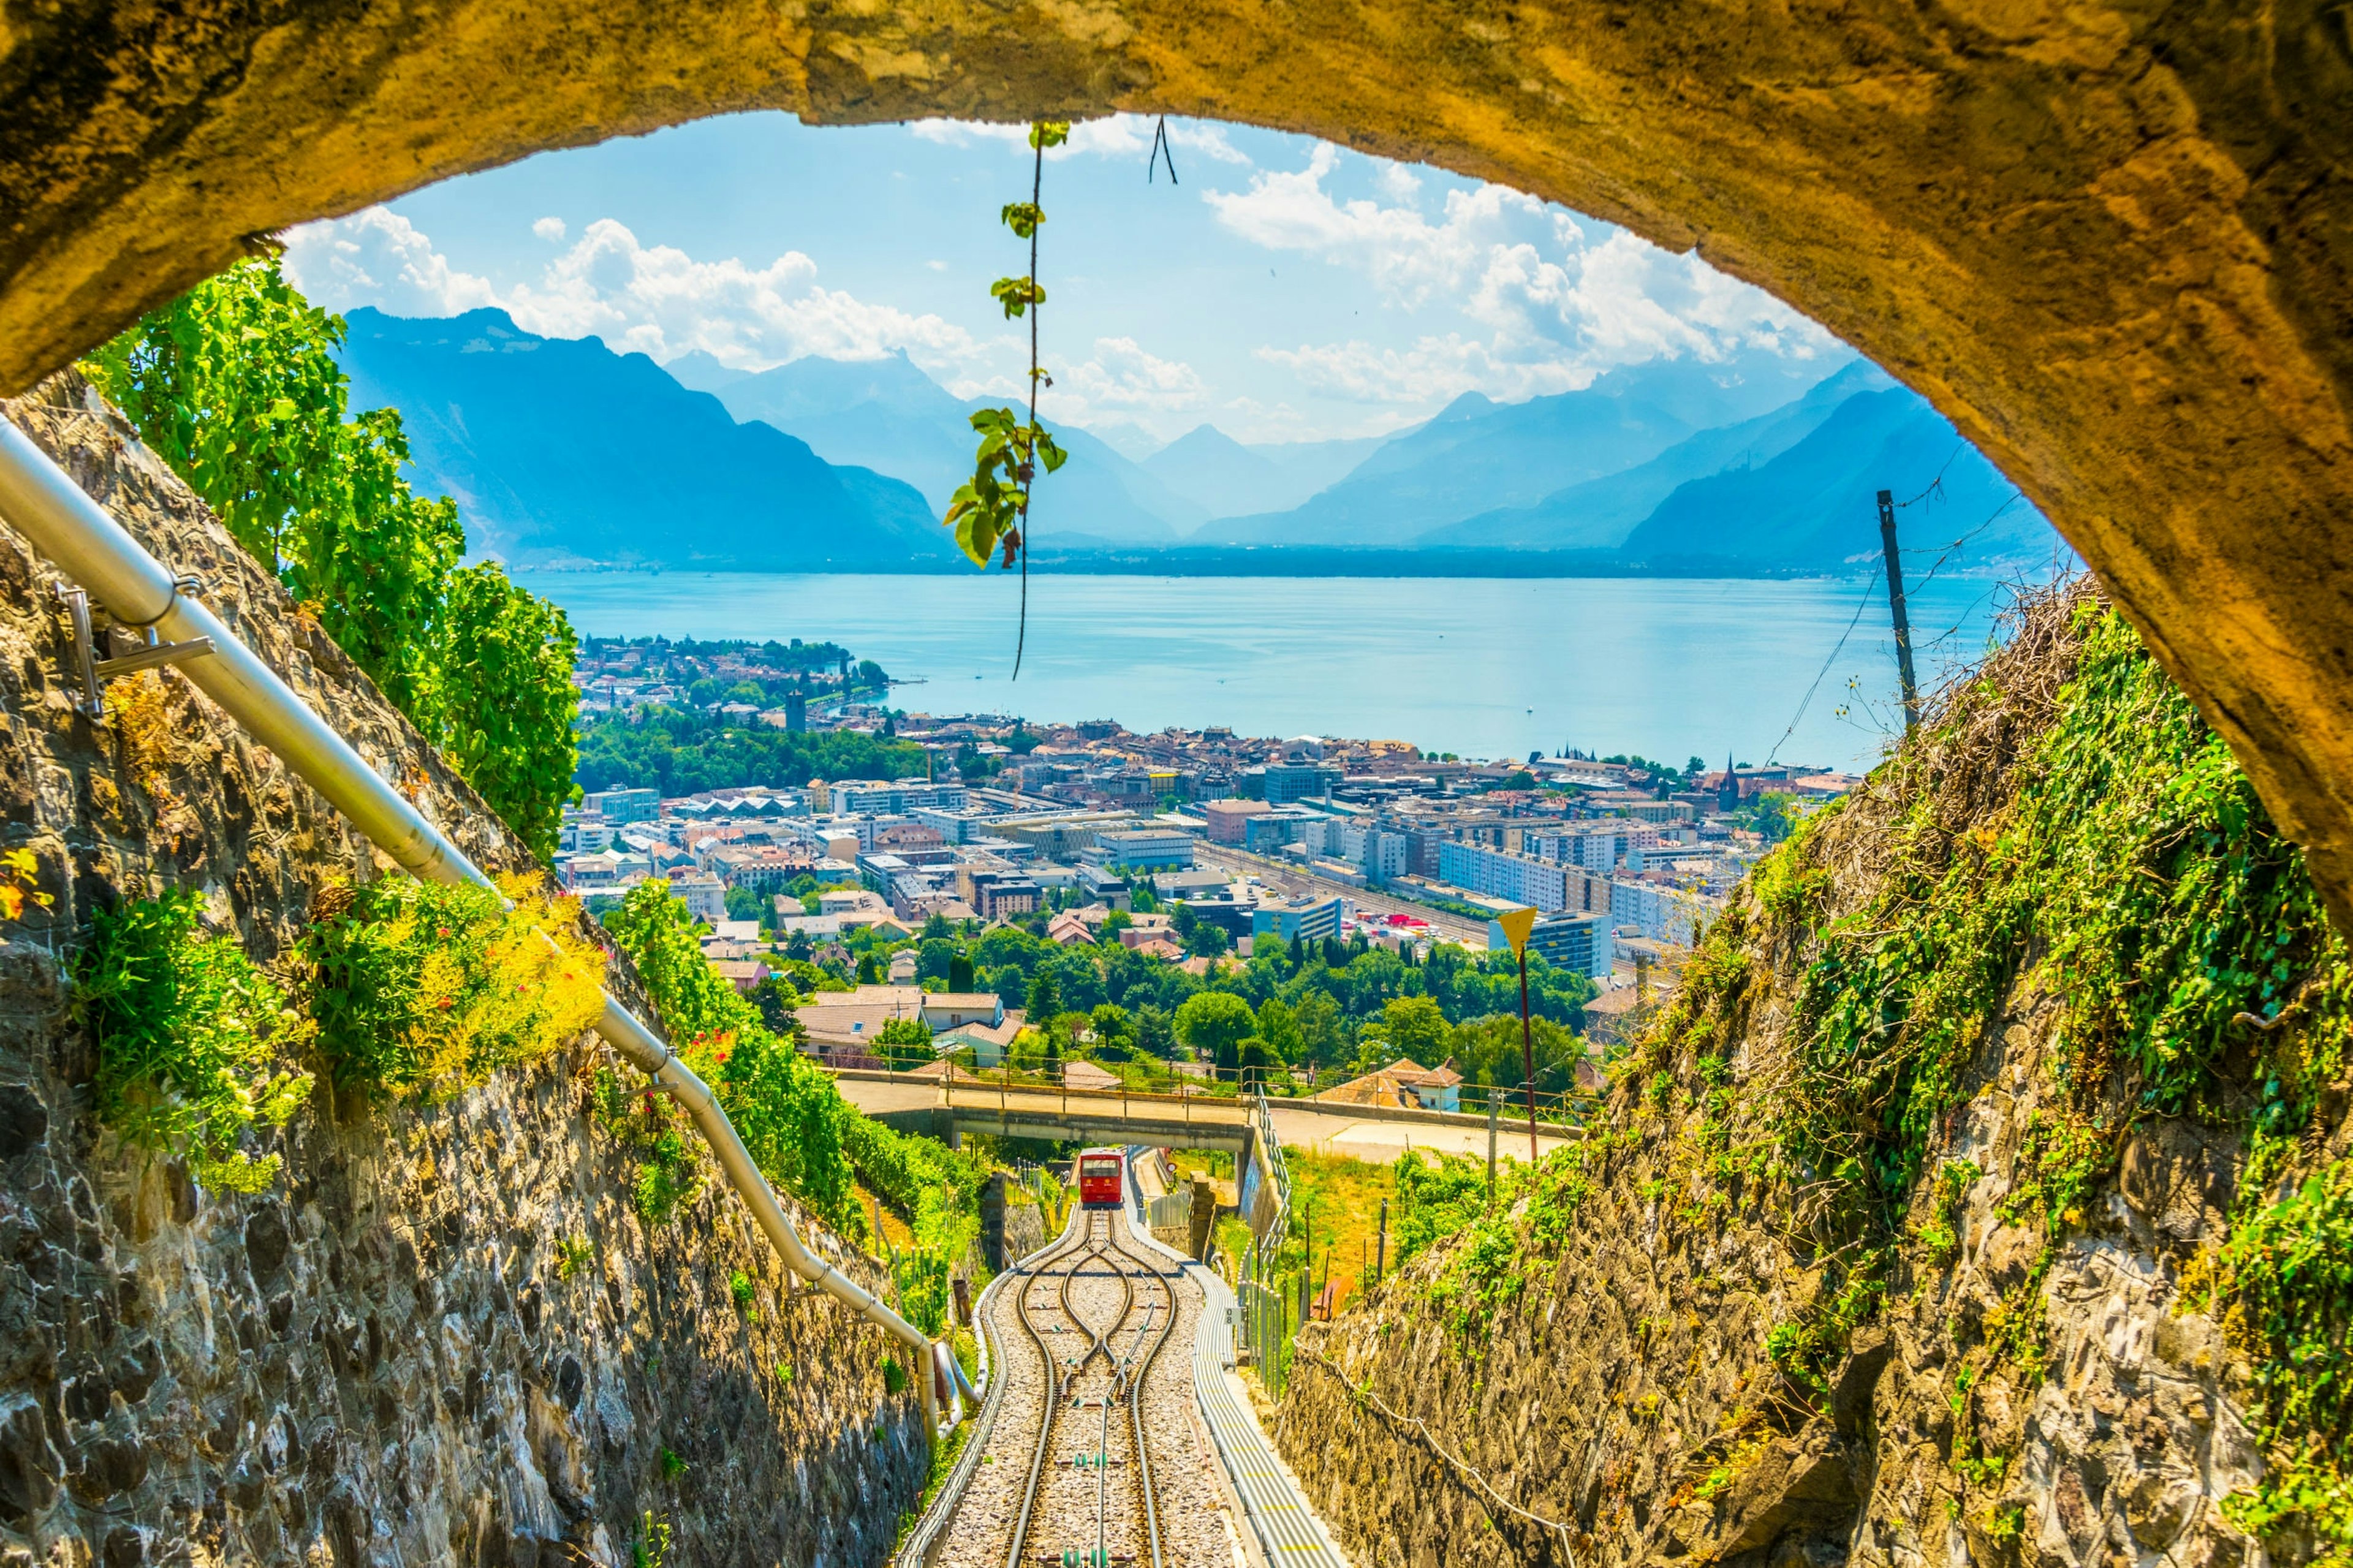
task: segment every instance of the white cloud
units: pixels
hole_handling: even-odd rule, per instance
[[[1717,273],[1694,255],[1673,256],[1615,227],[1593,234],[1575,216],[1496,184],[1450,190],[1435,219],[1412,205],[1420,180],[1402,166],[1374,160],[1373,180],[1398,203],[1337,198],[1326,184],[1342,167],[1339,150],[1318,144],[1303,169],[1254,174],[1246,190],[1204,195],[1219,224],[1262,248],[1308,256],[1366,275],[1392,307],[1413,310],[1451,300],[1484,338],[1458,331],[1420,337],[1410,348],[1376,348],[1360,342],[1257,351],[1261,359],[1291,368],[1308,385],[1335,396],[1382,403],[1426,403],[1476,389],[1496,397],[1517,398],[1578,388],[1606,369],[1666,356],[1716,363],[1746,349],[1808,358],[1832,346],[1828,333],[1762,291]]]
[[[1187,363],[1162,359],[1145,351],[1132,337],[1097,338],[1092,358],[1056,376],[1054,386],[1044,401],[1059,417],[1076,419],[1105,409],[1177,410],[1203,406],[1208,400],[1208,389],[1196,371]]]
[[[810,353],[838,359],[876,358],[899,349],[927,367],[955,368],[983,358],[990,347],[935,314],[915,314],[819,286],[816,263],[797,250],[758,266],[735,258],[702,261],[673,247],[643,245],[626,226],[607,218],[590,224],[566,251],[545,265],[538,279],[499,290],[489,280],[457,270],[406,218],[375,206],[348,218],[305,226],[287,237],[286,270],[307,295],[337,310],[370,303],[396,315],[441,316],[491,304],[505,309],[523,330],[557,338],[600,337],[618,352],[641,351],[662,362],[700,348],[732,366],[757,371]]]
[[[313,301],[339,310],[360,304],[373,304],[391,314],[412,316],[446,316],[501,302],[488,279],[458,270],[432,247],[430,239],[406,218],[377,205],[343,219],[303,226],[287,235],[283,269]]]
[[[532,226],[532,232],[540,238],[551,242],[560,242],[566,237],[567,228],[565,220],[558,216],[549,216],[535,220]]]
[[[1067,143],[1048,151],[1049,162],[1079,155],[1143,160],[1153,148],[1156,118],[1118,113],[1106,118],[1073,122]],[[1029,125],[942,120],[916,121],[910,128],[918,138],[942,144],[962,146],[994,141],[1028,153]],[[1178,153],[1197,154],[1218,163],[1249,167],[1252,160],[1232,143],[1224,126],[1176,120],[1168,123],[1168,140]],[[1177,162],[1181,179],[1185,161]]]
[[[1393,200],[1401,203],[1410,203],[1419,191],[1422,183],[1420,177],[1409,167],[1386,159],[1375,159],[1375,179],[1384,193]]]
[[[1267,346],[1255,351],[1260,360],[1287,368],[1310,390],[1354,402],[1423,406],[1442,403],[1472,390],[1506,402],[1576,390],[1590,384],[1599,373],[1594,368],[1545,357],[1514,359],[1492,342],[1452,333],[1421,337],[1406,349],[1378,347],[1360,341],[1284,349]]]

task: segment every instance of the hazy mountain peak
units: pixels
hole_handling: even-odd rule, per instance
[[[1265,459],[1253,449],[1230,437],[1211,423],[1202,423],[1167,445],[1145,461],[1145,466],[1158,472],[1181,463],[1209,459],[1265,465]]]
[[[1432,424],[1477,418],[1500,405],[1482,393],[1473,390],[1462,393],[1445,405],[1429,423]]]
[[[695,391],[716,394],[720,389],[748,378],[754,373],[726,365],[706,351],[696,349],[663,363],[661,367],[683,386]]]

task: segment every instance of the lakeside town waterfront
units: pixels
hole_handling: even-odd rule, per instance
[[[1436,963],[1440,993],[1508,958],[1499,916],[1533,906],[1536,991],[1552,1026],[1600,1022],[1646,1000],[1651,975],[1669,978],[1749,866],[1806,813],[1860,782],[1830,768],[1556,755],[1472,761],[1380,739],[1244,737],[1223,726],[1137,733],[1110,720],[1056,725],[986,713],[927,713],[899,706],[881,666],[836,644],[589,639],[578,665],[589,793],[565,812],[557,874],[595,909],[679,898],[725,980],[792,1013],[808,1047],[840,1067],[960,1059],[982,1070],[1051,1048],[1054,1075],[1172,1070],[1178,1042],[1203,1066],[1289,1069],[1308,1088],[1326,1070],[1448,1075],[1412,1082],[1425,1105],[1452,1110],[1460,1084],[1516,1082],[1502,1060],[1462,1072],[1480,1042],[1457,1038],[1468,1012],[1400,993],[1408,972]],[[1272,995],[1313,954],[1352,977],[1339,998],[1315,986],[1329,1026],[1291,1037],[1286,1003]],[[1218,1046],[1194,1005],[1214,992],[1219,1006],[1250,994],[1276,1016]],[[1572,1090],[1584,1053],[1558,1034],[1548,1050],[1556,1094]],[[1129,1049],[1127,1012],[1167,1026],[1140,1030],[1159,1048]],[[1037,1027],[1069,1012],[1066,1039]]]
[[[1243,735],[1322,734],[1403,739],[1427,751],[1503,757],[1567,747],[1681,759],[1692,752],[1767,762],[1819,672],[1821,684],[1779,752],[1848,770],[1875,762],[1886,735],[1868,714],[1840,718],[1851,676],[1882,708],[1894,680],[1884,596],[1863,580],[1217,578],[1038,576],[1030,584],[1029,637],[1018,682],[1011,680],[1018,584],[1006,573],[957,576],[789,576],[754,574],[532,573],[518,579],[564,606],[584,636],[829,639],[926,686],[899,691],[894,705],[938,713],[987,710],[1064,722],[1110,716],[1134,731],[1226,726]],[[1925,681],[1949,663],[1978,657],[2008,591],[1989,579],[1939,577],[1915,585],[1911,610]]]

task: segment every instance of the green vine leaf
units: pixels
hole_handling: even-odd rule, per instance
[[[1030,199],[1004,205],[1000,220],[1030,247],[1028,275],[1000,278],[989,289],[1008,321],[1029,317],[1030,356],[1028,419],[1009,408],[982,410],[970,416],[973,428],[981,438],[976,450],[974,477],[955,492],[944,521],[967,558],[983,568],[996,557],[1007,570],[1018,565],[1022,572],[1022,617],[1013,671],[1018,679],[1026,634],[1028,559],[1026,532],[1031,486],[1040,465],[1049,474],[1061,468],[1067,457],[1038,420],[1038,392],[1053,382],[1039,362],[1039,317],[1047,294],[1038,282],[1039,231],[1046,218],[1040,202],[1045,150],[1068,142],[1068,121],[1033,121],[1028,140],[1034,153]]]
[[[1045,292],[1031,277],[1018,278],[1001,278],[990,286],[990,294],[1001,303],[1007,320],[1020,318],[1029,305],[1042,305],[1047,298]]]
[[[973,428],[982,438],[976,450],[974,478],[955,491],[944,520],[964,552],[977,565],[985,565],[1001,551],[1005,566],[1009,568],[1018,561],[1021,538],[1019,526],[1037,465],[1052,473],[1067,460],[1067,455],[1039,423],[1023,421],[1015,409],[998,408],[976,411],[969,417]]]

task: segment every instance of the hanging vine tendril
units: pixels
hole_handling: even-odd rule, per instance
[[[1068,122],[1034,121],[1029,138],[1034,154],[1031,200],[1004,205],[1000,219],[1031,247],[1027,276],[998,279],[988,289],[1009,321],[1027,316],[1031,330],[1028,419],[1012,408],[983,409],[969,417],[979,437],[974,477],[955,491],[944,521],[968,558],[981,567],[998,556],[1003,569],[1021,569],[1021,603],[1013,679],[1018,679],[1025,648],[1029,499],[1039,468],[1050,474],[1062,466],[1067,455],[1037,420],[1039,390],[1052,384],[1039,359],[1039,314],[1047,296],[1038,283],[1038,232],[1046,218],[1041,207],[1043,152],[1068,140]]]

